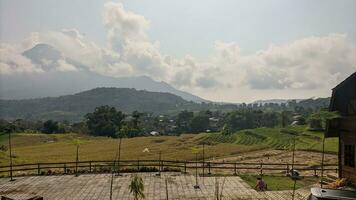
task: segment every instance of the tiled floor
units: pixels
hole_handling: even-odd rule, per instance
[[[168,199],[179,199],[183,200],[198,199],[216,199],[215,195],[216,179],[220,184],[220,188],[223,183],[225,188],[222,190],[223,199],[260,199],[277,200],[292,199],[292,191],[276,191],[258,192],[254,190],[239,177],[236,176],[222,177],[217,178],[213,177],[199,177],[198,182],[201,189],[194,189],[195,181],[195,177],[191,175],[186,175],[171,173],[162,173],[161,178],[152,173],[142,173],[138,175],[143,178],[145,188],[144,193],[147,200],[166,199],[166,192],[165,181],[167,178],[168,188]],[[15,181],[11,181],[7,178],[0,178],[0,195],[8,196],[17,199],[24,199],[29,196],[38,195],[42,196],[46,199],[70,200],[79,199],[87,200],[92,199],[110,199],[110,174],[87,174],[76,177],[72,175],[52,176],[39,176],[17,177]],[[125,174],[121,176],[114,177],[113,195],[113,199],[134,199],[129,191],[128,186],[131,178],[131,174]],[[296,191],[295,199],[306,199],[309,193],[309,189],[301,189]]]

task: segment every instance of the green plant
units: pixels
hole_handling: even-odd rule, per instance
[[[144,188],[143,180],[142,178],[137,176],[138,175],[134,175],[134,176],[131,180],[131,182],[129,186],[130,192],[131,193],[135,196],[134,197],[135,200],[144,199],[145,197],[144,192],[143,194]]]

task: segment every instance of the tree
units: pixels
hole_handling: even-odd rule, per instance
[[[59,129],[58,122],[51,120],[46,120],[48,121],[44,122],[42,132],[50,134],[53,133],[57,133]]]
[[[125,117],[125,116],[121,111],[117,111],[114,107],[106,106],[102,106],[95,108],[95,112],[91,113],[86,114],[85,118],[86,124],[90,133],[94,135],[101,136],[107,136],[116,137],[116,131],[121,129],[122,123],[122,122]]]
[[[181,132],[186,132],[190,131],[190,125],[192,118],[193,120],[194,114],[195,113],[184,110],[185,111],[181,111],[178,115],[176,123],[177,123],[178,130]]]
[[[326,128],[326,124],[328,120],[331,120],[339,117],[339,114],[336,112],[331,112],[323,110],[321,110],[312,114],[310,120],[310,125],[312,129],[317,123],[317,126],[321,128],[321,129],[325,129]]]
[[[205,115],[198,115],[193,118],[190,123],[191,131],[196,133],[201,132],[203,132],[209,129],[209,117]]]
[[[138,125],[139,123],[139,119],[141,115],[142,114],[137,111],[134,111],[132,114],[133,121],[132,119],[133,123],[133,128],[138,129],[139,129]]]
[[[144,199],[145,197],[144,192],[143,194],[144,188],[143,180],[142,178],[137,176],[138,175],[134,175],[129,186],[130,192],[131,193],[133,194],[134,198],[134,200]]]

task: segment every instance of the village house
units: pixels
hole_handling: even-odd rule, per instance
[[[338,156],[339,172],[339,178],[348,178],[354,182],[356,182],[356,146],[356,80],[356,72],[350,76],[338,85],[332,90],[332,95],[330,103],[329,111],[336,111],[340,114],[340,118],[329,121],[327,128],[326,137],[339,137],[339,152]]]

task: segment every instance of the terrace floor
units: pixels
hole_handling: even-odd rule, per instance
[[[168,199],[193,200],[213,200],[216,186],[215,182],[217,178],[220,185],[224,182],[223,199],[252,199],[256,200],[260,199],[279,200],[292,199],[292,191],[274,191],[258,192],[254,190],[238,176],[218,177],[220,178],[210,177],[198,178],[200,189],[194,189],[195,179],[194,175],[183,175],[179,173],[162,173],[161,178],[152,173],[140,173],[139,176],[143,177],[145,189],[144,193],[146,197],[145,199],[151,200],[166,199],[166,192],[165,181],[167,178],[168,188]],[[9,181],[9,178],[0,178],[0,196],[6,196],[15,199],[25,199],[32,196],[37,195],[43,196],[45,200],[59,199],[57,200],[96,199],[109,199],[110,189],[110,174],[85,174],[78,177],[71,175],[49,176],[36,176],[16,177],[16,181]],[[114,178],[113,195],[113,199],[134,199],[129,191],[128,186],[131,178],[131,174],[123,174],[123,176],[117,176]],[[309,193],[309,188],[304,188],[296,191],[295,199],[306,199]]]

